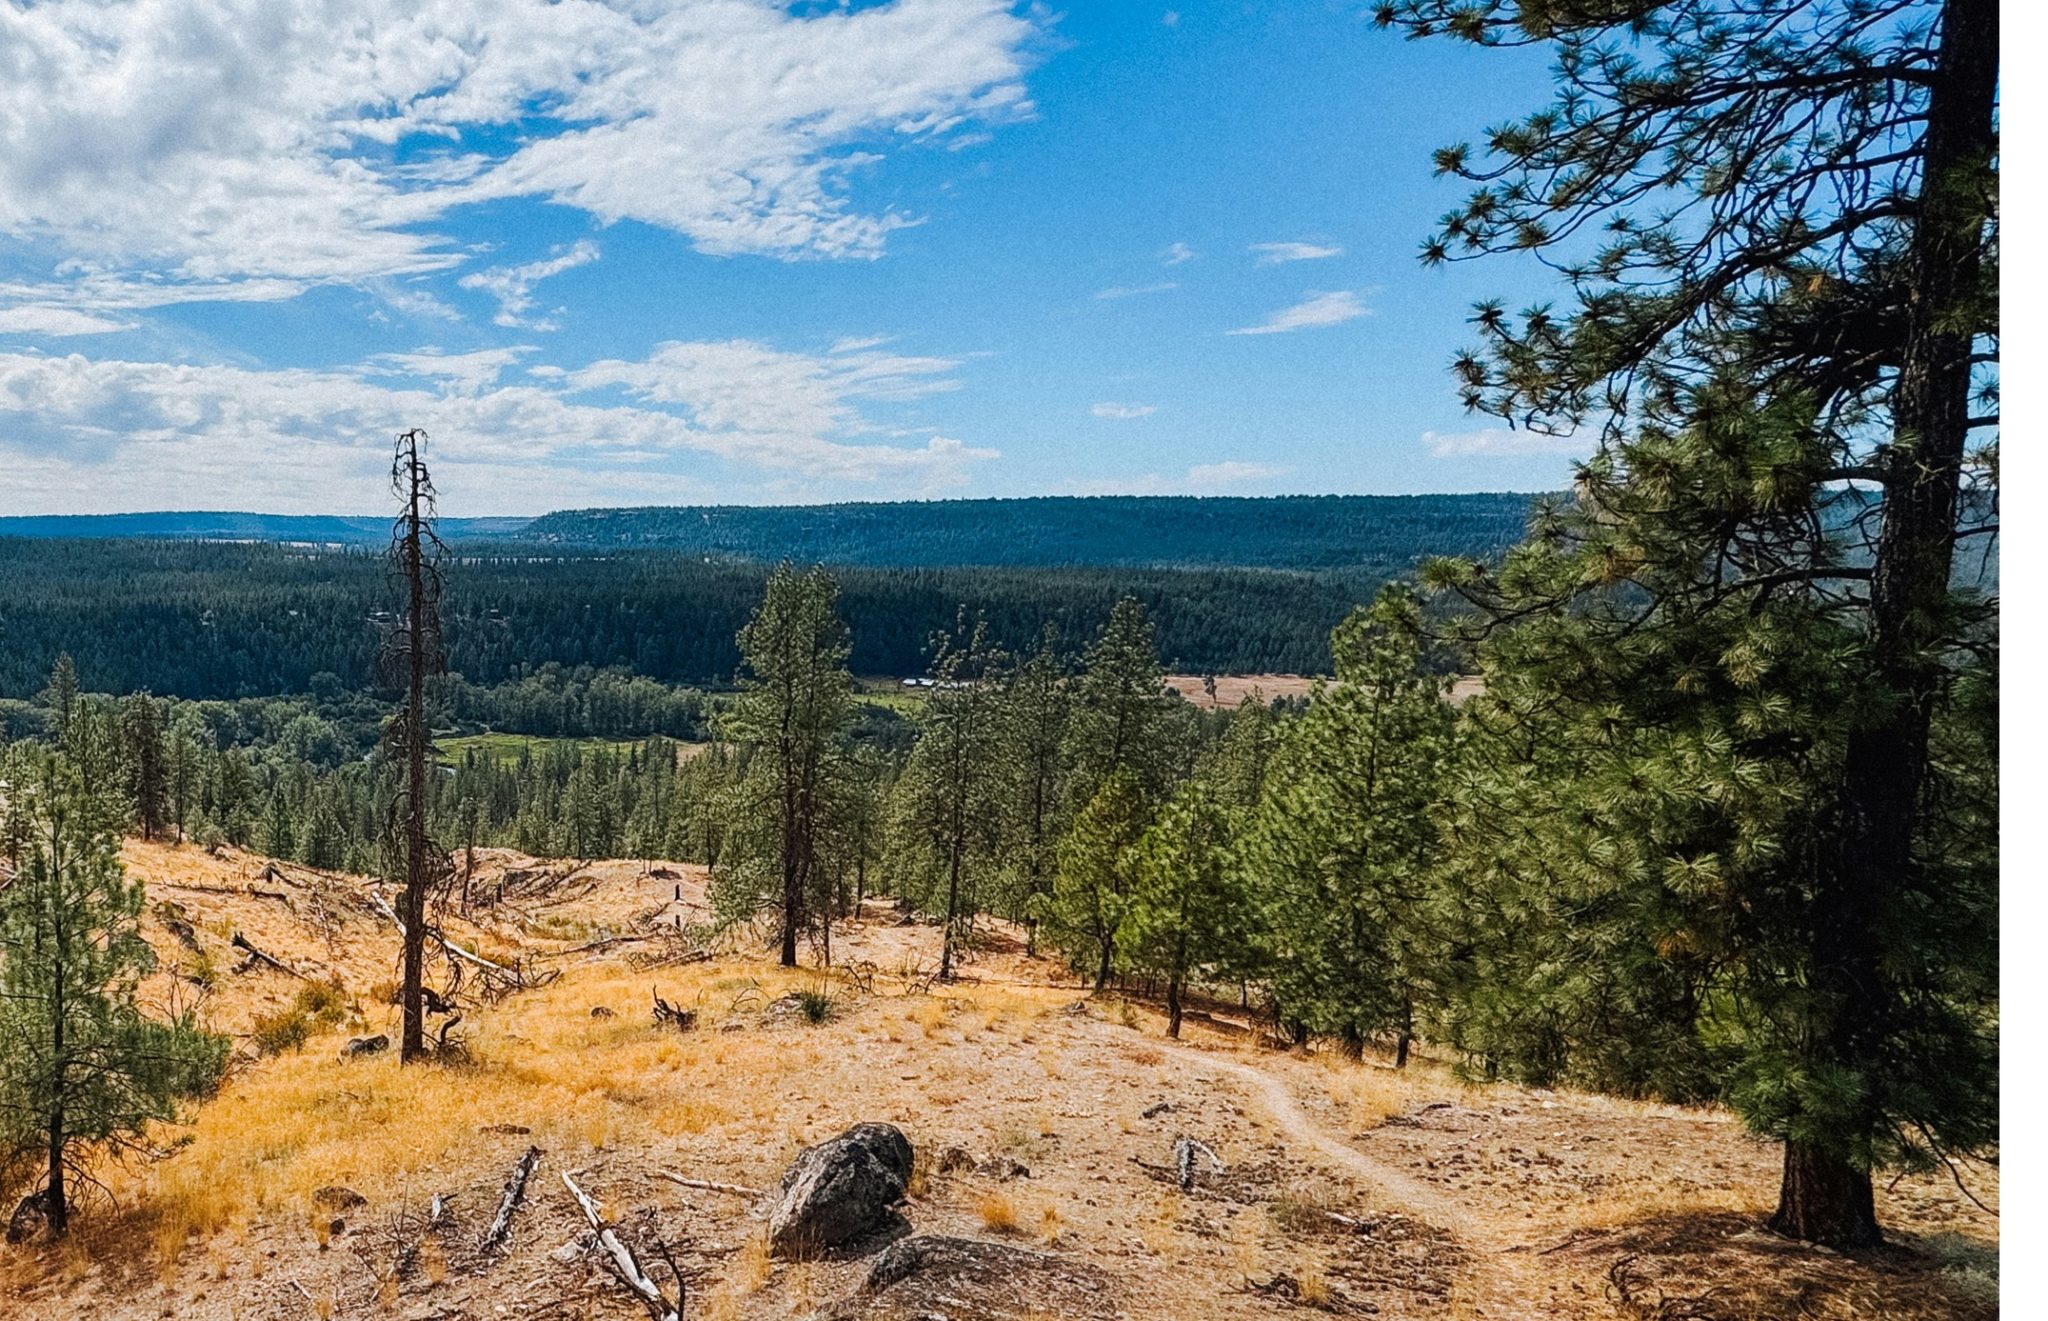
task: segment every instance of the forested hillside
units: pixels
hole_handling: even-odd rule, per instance
[[[0,696],[27,697],[39,689],[60,651],[72,654],[87,689],[210,698],[297,693],[323,672],[352,688],[366,684],[396,595],[386,563],[377,555],[262,545],[0,538],[0,576],[12,586],[0,606]],[[867,674],[920,674],[932,633],[950,627],[963,603],[985,612],[993,636],[1005,646],[1025,647],[1050,623],[1072,640],[1094,635],[1121,594],[1141,599],[1157,622],[1161,652],[1175,668],[1232,672],[1322,672],[1328,668],[1328,633],[1383,577],[1370,569],[1314,573],[1253,569],[851,568],[840,571],[842,607],[854,630],[853,668]],[[477,682],[518,678],[545,664],[620,666],[668,683],[719,684],[731,681],[740,658],[733,638],[761,591],[768,567],[654,550],[598,555],[465,554],[448,565],[446,601],[451,668]]]
[[[762,507],[660,507],[566,511],[536,519],[521,537],[582,546],[657,546],[713,556],[871,566],[1021,565],[1181,565],[1309,568],[1358,566],[1399,573],[1425,553],[1482,554],[1503,549],[1521,537],[1532,499],[1524,494],[1401,496],[1290,496],[1263,498],[1111,496]]]
[[[445,540],[532,541],[583,548],[660,548],[723,558],[873,566],[1076,565],[1406,569],[1427,553],[1481,554],[1511,545],[1523,531],[1532,498],[1524,494],[1398,496],[1289,496],[1262,498],[1119,496],[858,503],[806,506],[688,506],[562,511],[534,518],[443,518],[436,526]],[[205,539],[380,546],[390,537],[390,519],[381,516],[293,515],[229,512],[160,512],[108,515],[56,515],[0,518],[0,537]]]

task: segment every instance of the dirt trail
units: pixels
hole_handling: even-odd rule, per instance
[[[1525,1235],[1508,1234],[1474,1216],[1471,1209],[1403,1170],[1367,1154],[1342,1135],[1330,1132],[1306,1111],[1286,1079],[1266,1070],[1213,1052],[1169,1042],[1152,1043],[1168,1055],[1195,1066],[1224,1073],[1246,1086],[1273,1122],[1292,1139],[1317,1152],[1325,1162],[1359,1178],[1396,1209],[1448,1231],[1468,1254],[1473,1267],[1465,1272],[1468,1301],[1477,1305],[1477,1314],[1494,1317],[1531,1318],[1551,1315],[1546,1291],[1531,1278],[1526,1257],[1530,1245]]]

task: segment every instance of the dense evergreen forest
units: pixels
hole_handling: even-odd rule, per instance
[[[0,606],[0,696],[23,698],[39,689],[60,651],[71,654],[86,689],[211,699],[301,693],[322,673],[354,688],[366,684],[395,599],[388,566],[371,553],[265,545],[133,540],[0,540],[0,575],[11,587]],[[1138,597],[1156,619],[1162,653],[1174,668],[1223,672],[1322,672],[1328,668],[1328,631],[1387,575],[1371,570],[1308,572],[1254,569],[970,568],[841,569],[842,607],[854,628],[853,669],[862,674],[909,675],[924,671],[927,644],[965,602],[986,614],[992,634],[1006,646],[1024,646],[1049,624],[1075,640],[1093,635],[1121,594]],[[464,550],[448,564],[445,606],[451,669],[482,685],[520,679],[547,665],[620,667],[666,683],[728,685],[741,659],[733,639],[767,578],[768,566],[659,551],[538,555]]]

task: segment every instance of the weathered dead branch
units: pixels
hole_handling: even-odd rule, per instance
[[[248,962],[262,964],[291,977],[301,980],[310,980],[306,975],[261,950],[248,941],[239,931],[231,937],[231,946],[241,950],[248,956]]]
[[[529,1146],[506,1182],[498,1209],[479,1245],[480,1252],[489,1253],[500,1249],[509,1236],[513,1215],[525,1197],[528,1182],[543,1153],[537,1146]]]
[[[742,1185],[690,1178],[665,1170],[656,1170],[656,1176],[686,1188],[744,1197],[757,1198],[764,1196],[764,1190]]]
[[[596,1245],[603,1251],[606,1264],[617,1279],[639,1298],[656,1321],[681,1321],[687,1288],[671,1261],[670,1268],[677,1278],[679,1298],[672,1304],[659,1286],[644,1270],[608,1220],[604,1218],[596,1202],[580,1189],[567,1172],[563,1171],[560,1177],[577,1202],[596,1237]]]

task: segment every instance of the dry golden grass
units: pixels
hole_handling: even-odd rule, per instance
[[[315,1188],[342,1183],[376,1200],[395,1194],[409,1169],[504,1163],[510,1142],[484,1128],[513,1122],[532,1128],[532,1141],[552,1152],[591,1152],[649,1145],[654,1138],[774,1119],[780,1080],[814,1061],[753,1034],[676,1034],[635,1018],[591,1019],[591,1003],[633,1004],[645,995],[645,978],[615,971],[571,978],[506,1002],[467,1039],[471,1062],[462,1066],[399,1066],[394,1052],[345,1063],[327,1048],[285,1055],[233,1078],[198,1114],[185,1152],[158,1168],[153,1187],[122,1187],[123,1170],[107,1172],[117,1191],[146,1193],[153,1212],[158,1257],[173,1262],[188,1242],[245,1226],[257,1215],[308,1207]],[[695,1083],[713,1075],[748,1081],[740,1096],[716,1098]],[[679,970],[666,985],[688,999],[702,968]],[[789,979],[765,967],[755,975],[777,995]]]
[[[1418,1106],[1438,1102],[1462,1103],[1470,1098],[1472,1091],[1439,1067],[1416,1061],[1397,1071],[1372,1062],[1349,1060],[1336,1051],[1317,1055],[1319,1081],[1330,1098],[1343,1111],[1346,1126],[1355,1133],[1380,1127],[1386,1120]]]
[[[732,1282],[734,1289],[742,1295],[753,1295],[766,1287],[772,1277],[774,1265],[770,1243],[764,1231],[750,1236],[733,1259]]]
[[[974,1204],[974,1212],[983,1227],[990,1232],[1008,1235],[1022,1233],[1022,1226],[1017,1207],[1013,1201],[1005,1192],[992,1190],[979,1195]]]

